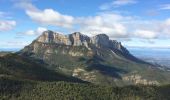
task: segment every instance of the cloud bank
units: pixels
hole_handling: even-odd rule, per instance
[[[153,39],[164,38],[170,38],[170,17],[169,19],[161,20],[144,20],[139,17],[134,16],[130,16],[119,14],[112,12],[107,12],[103,11],[94,16],[85,16],[75,17],[70,15],[64,14],[61,13],[55,10],[50,8],[41,10],[42,9],[39,9],[30,2],[21,2],[19,7],[23,7],[25,9],[25,13],[34,21],[40,24],[41,25],[61,27],[66,29],[67,30],[74,30],[79,31],[87,35],[92,36],[100,33],[104,33],[108,35],[112,38],[115,39],[120,38],[118,39],[123,38],[126,40],[129,38],[136,38],[149,40]],[[111,3],[111,4],[115,6],[122,6],[130,4],[134,4],[138,2],[135,0],[116,0]],[[31,35],[39,33],[37,30],[41,30],[45,30],[45,28],[39,28],[36,30],[32,30],[27,31],[26,34]]]
[[[26,35],[38,35],[43,34],[41,33],[47,30],[47,29],[43,27],[39,27],[35,30],[29,30],[25,32],[22,32]]]
[[[13,29],[16,25],[16,21],[12,20],[0,20],[0,32],[3,31],[8,31]]]

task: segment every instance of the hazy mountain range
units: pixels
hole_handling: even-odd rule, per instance
[[[129,48],[130,52],[137,57],[146,61],[151,62],[149,63],[159,64],[163,66],[170,67],[170,49],[168,48]]]

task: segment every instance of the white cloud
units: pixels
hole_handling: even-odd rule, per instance
[[[63,23],[60,24],[58,20],[54,21],[55,23],[51,19],[58,17],[57,15],[59,15],[60,17],[60,13],[57,14],[56,11],[52,10],[53,9],[49,10],[45,9],[48,11],[40,12],[38,15],[36,11],[36,14],[34,15],[39,16],[44,16],[44,20],[43,18],[39,21],[41,22],[42,20],[42,24],[45,23],[45,22],[51,25],[56,26],[61,26],[67,28],[74,24],[75,25],[80,26],[79,28],[75,27],[73,27],[73,31],[79,31],[87,35],[92,36],[96,35],[97,34],[104,33],[111,37],[110,38],[114,39],[123,38],[138,38],[150,40],[151,39],[166,37],[170,37],[170,28],[169,30],[170,24],[170,19],[168,19],[164,21],[152,21],[154,20],[145,21],[132,16],[123,16],[119,14],[111,13],[100,13],[97,15],[96,16],[82,17],[73,18],[71,22],[73,23],[71,24],[67,24],[71,21],[68,21],[64,20]],[[39,32],[32,30],[30,30],[25,33],[28,35],[33,35],[39,33],[39,34],[43,32]],[[34,16],[38,21],[41,18],[37,17],[37,18]],[[52,16],[48,16],[48,14],[50,15]],[[50,23],[47,22],[52,22]]]
[[[100,14],[96,16],[86,17],[76,17],[78,18],[69,15],[65,15],[60,13],[59,12],[52,9],[47,9],[41,10],[36,7],[30,2],[22,2],[21,1],[20,6],[25,8],[26,14],[33,20],[43,25],[49,25],[63,27],[67,29],[71,29],[72,27],[76,30],[73,31],[77,30],[86,34],[89,35],[102,33],[106,33],[110,36],[118,38],[119,37],[123,37],[127,35],[126,28],[123,24],[118,21],[125,19],[125,20],[129,18],[127,18],[118,14],[110,13],[100,13]],[[24,33],[31,35],[37,33],[33,30],[30,30]],[[75,29],[77,28],[73,27],[74,25],[80,26],[80,29]]]
[[[156,38],[157,35],[156,32],[155,32],[148,30],[135,30],[133,34],[135,36],[138,38],[152,39]]]
[[[132,23],[127,23],[127,28],[132,30],[132,33],[134,34],[130,34],[133,36],[128,37],[130,38],[134,36],[133,35],[137,38],[150,39],[156,39],[154,38],[162,39],[166,39],[170,38],[170,18],[163,20],[152,20],[146,21],[142,20],[138,22],[139,21]]]
[[[32,20],[44,25],[58,26],[63,28],[75,31],[79,31],[87,35],[92,36],[97,34],[104,33],[108,35],[113,39],[118,38],[126,38],[124,39],[131,38],[137,38],[149,40],[157,38],[161,38],[170,37],[170,19],[165,20],[161,21],[157,20],[144,20],[139,18],[141,17],[131,16],[125,16],[111,12],[105,12],[99,13],[95,16],[81,17],[75,17],[68,15],[59,13],[58,11],[51,9],[47,9],[41,10],[36,7],[32,4],[32,3],[29,2],[25,3],[20,3],[22,8],[24,4],[24,6],[26,13]],[[134,4],[138,2],[135,0],[115,0],[111,3],[108,3],[110,8],[111,7],[115,7],[122,6],[130,4]],[[38,32],[38,28],[37,30],[30,30],[26,32],[25,33],[25,34],[30,35],[39,34],[43,32]]]
[[[165,5],[161,5],[160,8],[162,10],[170,10],[170,4],[163,4]]]
[[[161,32],[163,36],[164,34],[164,36],[169,38],[170,36],[170,18],[166,19],[168,20],[163,21],[160,25],[160,30],[159,28],[160,34]]]
[[[5,31],[12,30],[16,25],[16,21],[10,20],[0,20],[0,31]]]
[[[78,23],[79,23],[81,28],[78,30],[86,34],[87,35],[88,35],[92,36],[100,33],[104,33],[108,35],[112,38],[112,37],[116,38],[125,37],[127,34],[127,30],[125,26],[120,22],[124,19],[125,20],[128,18],[112,13],[102,13],[96,16],[86,17],[78,19]]]
[[[64,15],[58,12],[53,10],[54,9],[46,9],[42,11],[35,11],[27,10],[26,12],[29,17],[33,20],[41,24],[46,25],[51,25],[58,26],[66,28],[71,28],[73,24],[74,20],[74,19],[73,17],[68,15]]]
[[[114,7],[126,6],[124,5],[134,4],[138,2],[135,0],[115,0],[109,3],[106,3],[100,6],[101,11],[102,10],[106,10]]]
[[[97,34],[104,33],[111,37],[112,39],[116,39],[125,38],[123,39],[132,38],[144,39],[149,40],[159,38],[170,38],[170,18],[165,20],[159,21],[161,20],[143,20],[139,18],[131,16],[121,16],[120,14],[110,13],[100,13],[100,14],[96,16],[86,17],[79,19],[79,23],[80,27],[79,31],[86,34],[87,35],[92,36]]]
[[[48,29],[45,28],[43,27],[38,27],[36,31],[36,32],[40,34]]]
[[[24,34],[29,35],[38,35],[43,34],[41,33],[47,30],[47,29],[43,27],[39,27],[35,30],[29,30],[25,32],[24,33]]]
[[[121,6],[130,4],[134,4],[138,2],[135,0],[116,0],[112,2],[112,5],[117,6]]]
[[[20,8],[29,10],[34,11],[39,10],[30,2],[33,0],[13,0],[14,4],[15,2],[14,6]]]
[[[21,8],[23,8],[28,16],[34,21],[40,23],[38,24],[47,25],[56,26],[64,28],[72,28],[72,26],[74,22],[74,17],[68,15],[62,14],[57,11],[50,8],[42,10],[33,5],[31,1],[33,0],[16,0],[20,2],[15,3],[15,6]]]

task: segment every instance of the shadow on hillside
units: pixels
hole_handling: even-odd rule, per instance
[[[24,88],[29,91],[30,90],[32,90],[34,85],[36,85],[36,83],[34,83],[30,81],[31,82],[27,81],[21,81],[20,79],[18,80],[14,78],[10,77],[9,78],[4,76],[5,77],[0,77],[0,94],[13,95],[11,94],[19,95],[23,88]],[[0,99],[3,100],[3,98]]]
[[[68,76],[61,73],[59,73],[53,70],[47,68],[48,64],[47,64],[43,61],[39,59],[35,59],[30,57],[23,56],[15,54],[10,54],[5,56],[1,58],[0,59],[0,65],[1,63],[0,69],[3,69],[0,71],[4,73],[2,74],[9,74],[17,78],[29,80],[42,81],[61,81],[81,83],[87,83],[77,78],[71,77],[73,76]]]
[[[94,58],[87,61],[86,63],[88,66],[86,70],[97,70],[101,73],[105,75],[106,75],[116,78],[121,79],[121,78],[120,74],[122,73],[126,73],[128,72],[122,69],[118,68],[114,67],[116,66],[112,66],[101,64],[102,61],[103,63],[103,59],[99,58],[99,60],[97,56],[97,59],[95,56]]]
[[[137,63],[146,64],[152,65],[152,64],[142,60],[134,56],[129,52],[122,52],[118,50],[114,49],[113,48],[113,52],[115,52],[115,53],[120,55],[126,58],[127,59]]]

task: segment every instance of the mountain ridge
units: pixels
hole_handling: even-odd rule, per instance
[[[99,34],[92,37],[88,37],[88,36],[83,34],[79,32],[75,32],[71,34],[65,35],[51,31],[52,30],[47,30],[49,31],[44,31],[36,40],[39,42],[48,43],[52,43],[61,44],[75,46],[86,46],[88,49],[88,43],[91,43],[97,46],[98,47],[102,46],[109,47],[109,43],[110,44],[113,42],[117,48],[121,49],[122,46],[120,42],[118,42],[115,40],[113,40],[113,41],[109,39],[109,37],[105,34]]]
[[[75,77],[88,82],[99,84],[103,83],[110,84],[118,85],[122,84],[160,84],[162,80],[169,80],[165,82],[165,83],[170,81],[168,77],[169,73],[160,71],[156,66],[149,63],[143,61],[135,57],[119,42],[115,40],[110,40],[108,36],[104,34],[99,34],[95,36],[91,37],[84,35],[79,32],[75,32],[68,35],[63,35],[49,30],[45,31],[41,35],[30,44],[20,51],[19,50],[18,54],[28,57],[30,57],[42,60],[48,64],[47,68]]]
[[[135,61],[138,61],[144,63],[148,63],[146,62],[145,62],[135,57],[131,54],[130,53],[121,43],[116,40],[111,40],[108,38],[110,37],[105,34],[100,34],[90,37],[79,32],[75,32],[71,34],[66,35],[51,31],[52,30],[47,30],[49,31],[44,31],[35,41],[39,42],[44,43],[44,45],[49,43],[60,44],[58,45],[75,46],[84,46],[90,50],[91,49],[90,45],[92,44],[93,46],[91,47],[94,47],[101,48],[99,47],[108,48],[114,51],[114,52],[118,52],[125,56],[125,58],[128,54],[129,58],[130,59],[131,59]],[[37,49],[35,48],[34,48],[32,49]]]

